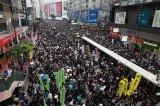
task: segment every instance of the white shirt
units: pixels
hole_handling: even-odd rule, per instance
[[[7,69],[8,74],[11,75],[12,71],[11,69]]]

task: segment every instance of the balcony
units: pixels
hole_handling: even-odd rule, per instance
[[[10,78],[9,78],[5,81],[4,79],[0,79],[0,102],[5,100],[11,97],[12,94],[15,88],[18,87],[23,86],[25,78],[25,75],[17,72],[13,72]]]

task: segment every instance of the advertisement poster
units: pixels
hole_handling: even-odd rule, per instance
[[[99,10],[98,19],[104,21],[102,20],[107,20],[109,18],[109,14],[111,14],[107,11],[103,11]]]
[[[44,11],[46,16],[49,15],[49,7],[48,9],[49,5],[44,5]]]
[[[128,5],[128,0],[121,0],[120,4],[121,6],[125,6]]]
[[[57,13],[57,17],[61,17],[62,15],[62,2],[57,2],[56,5]]]
[[[89,10],[89,22],[97,22],[98,16],[98,10]]]
[[[160,10],[156,10],[155,13],[153,23],[152,22],[152,27],[155,27],[160,28]]]
[[[52,14],[56,15],[57,14],[56,11],[56,4],[50,4],[50,14]]]
[[[128,3],[128,5],[132,5],[135,4],[135,0],[129,0]]]
[[[137,25],[142,26],[148,26],[148,21],[150,13],[150,11],[139,11],[138,22],[137,20]]]
[[[126,12],[118,12],[117,14],[116,12],[115,23],[118,24],[125,24]]]
[[[67,10],[67,1],[63,1],[63,10]]]

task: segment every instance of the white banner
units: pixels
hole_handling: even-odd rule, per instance
[[[50,16],[52,14],[56,15],[57,14],[56,11],[56,4],[50,4]]]
[[[155,27],[160,28],[160,10],[156,10],[154,17],[153,24],[152,22],[152,27]]]
[[[125,24],[126,12],[118,12],[117,14],[116,12],[115,23],[118,24]]]

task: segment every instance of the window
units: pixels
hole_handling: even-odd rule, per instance
[[[86,9],[88,9],[88,5],[86,5]]]
[[[3,6],[4,5],[0,4],[0,11],[3,11]]]
[[[0,32],[7,30],[6,29],[6,23],[1,23],[0,26]]]

